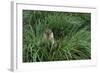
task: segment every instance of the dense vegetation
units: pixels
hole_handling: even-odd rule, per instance
[[[78,60],[91,59],[91,14],[89,13],[84,13],[66,12],[62,12],[44,11],[37,11],[27,10],[23,10],[23,62],[32,62],[49,61],[53,61],[70,60]],[[52,30],[54,34],[55,44],[53,47],[49,46],[51,45],[44,41],[43,40],[43,32],[47,27]]]

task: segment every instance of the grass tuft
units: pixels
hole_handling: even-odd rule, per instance
[[[91,19],[91,14],[89,13],[78,13],[66,12],[62,12],[44,11],[37,11],[27,10],[23,10],[23,62],[36,62],[49,61],[53,61],[70,60],[76,60],[91,59]],[[44,41],[43,37],[43,33],[46,28],[47,28],[51,29],[54,34],[54,38],[55,42],[52,46],[51,43],[47,41]]]

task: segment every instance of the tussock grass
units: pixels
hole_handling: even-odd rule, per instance
[[[39,11],[23,10],[23,50],[23,62],[34,62],[49,61],[53,61],[70,60],[78,60],[91,59],[91,19],[91,14],[89,13],[81,13],[63,12],[57,12],[43,11]],[[48,42],[43,40],[43,33],[46,28],[50,28],[53,31],[54,35],[55,42],[53,46],[50,45],[52,44]]]

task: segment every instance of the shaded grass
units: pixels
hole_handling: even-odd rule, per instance
[[[53,61],[70,60],[76,60],[91,59],[91,28],[90,30],[91,14],[89,13],[81,13],[63,12],[57,12],[43,11],[39,11],[23,10],[23,62],[34,62],[49,61]],[[53,32],[54,34],[55,43],[51,48],[51,44],[43,40],[43,32],[46,28],[50,28]]]

